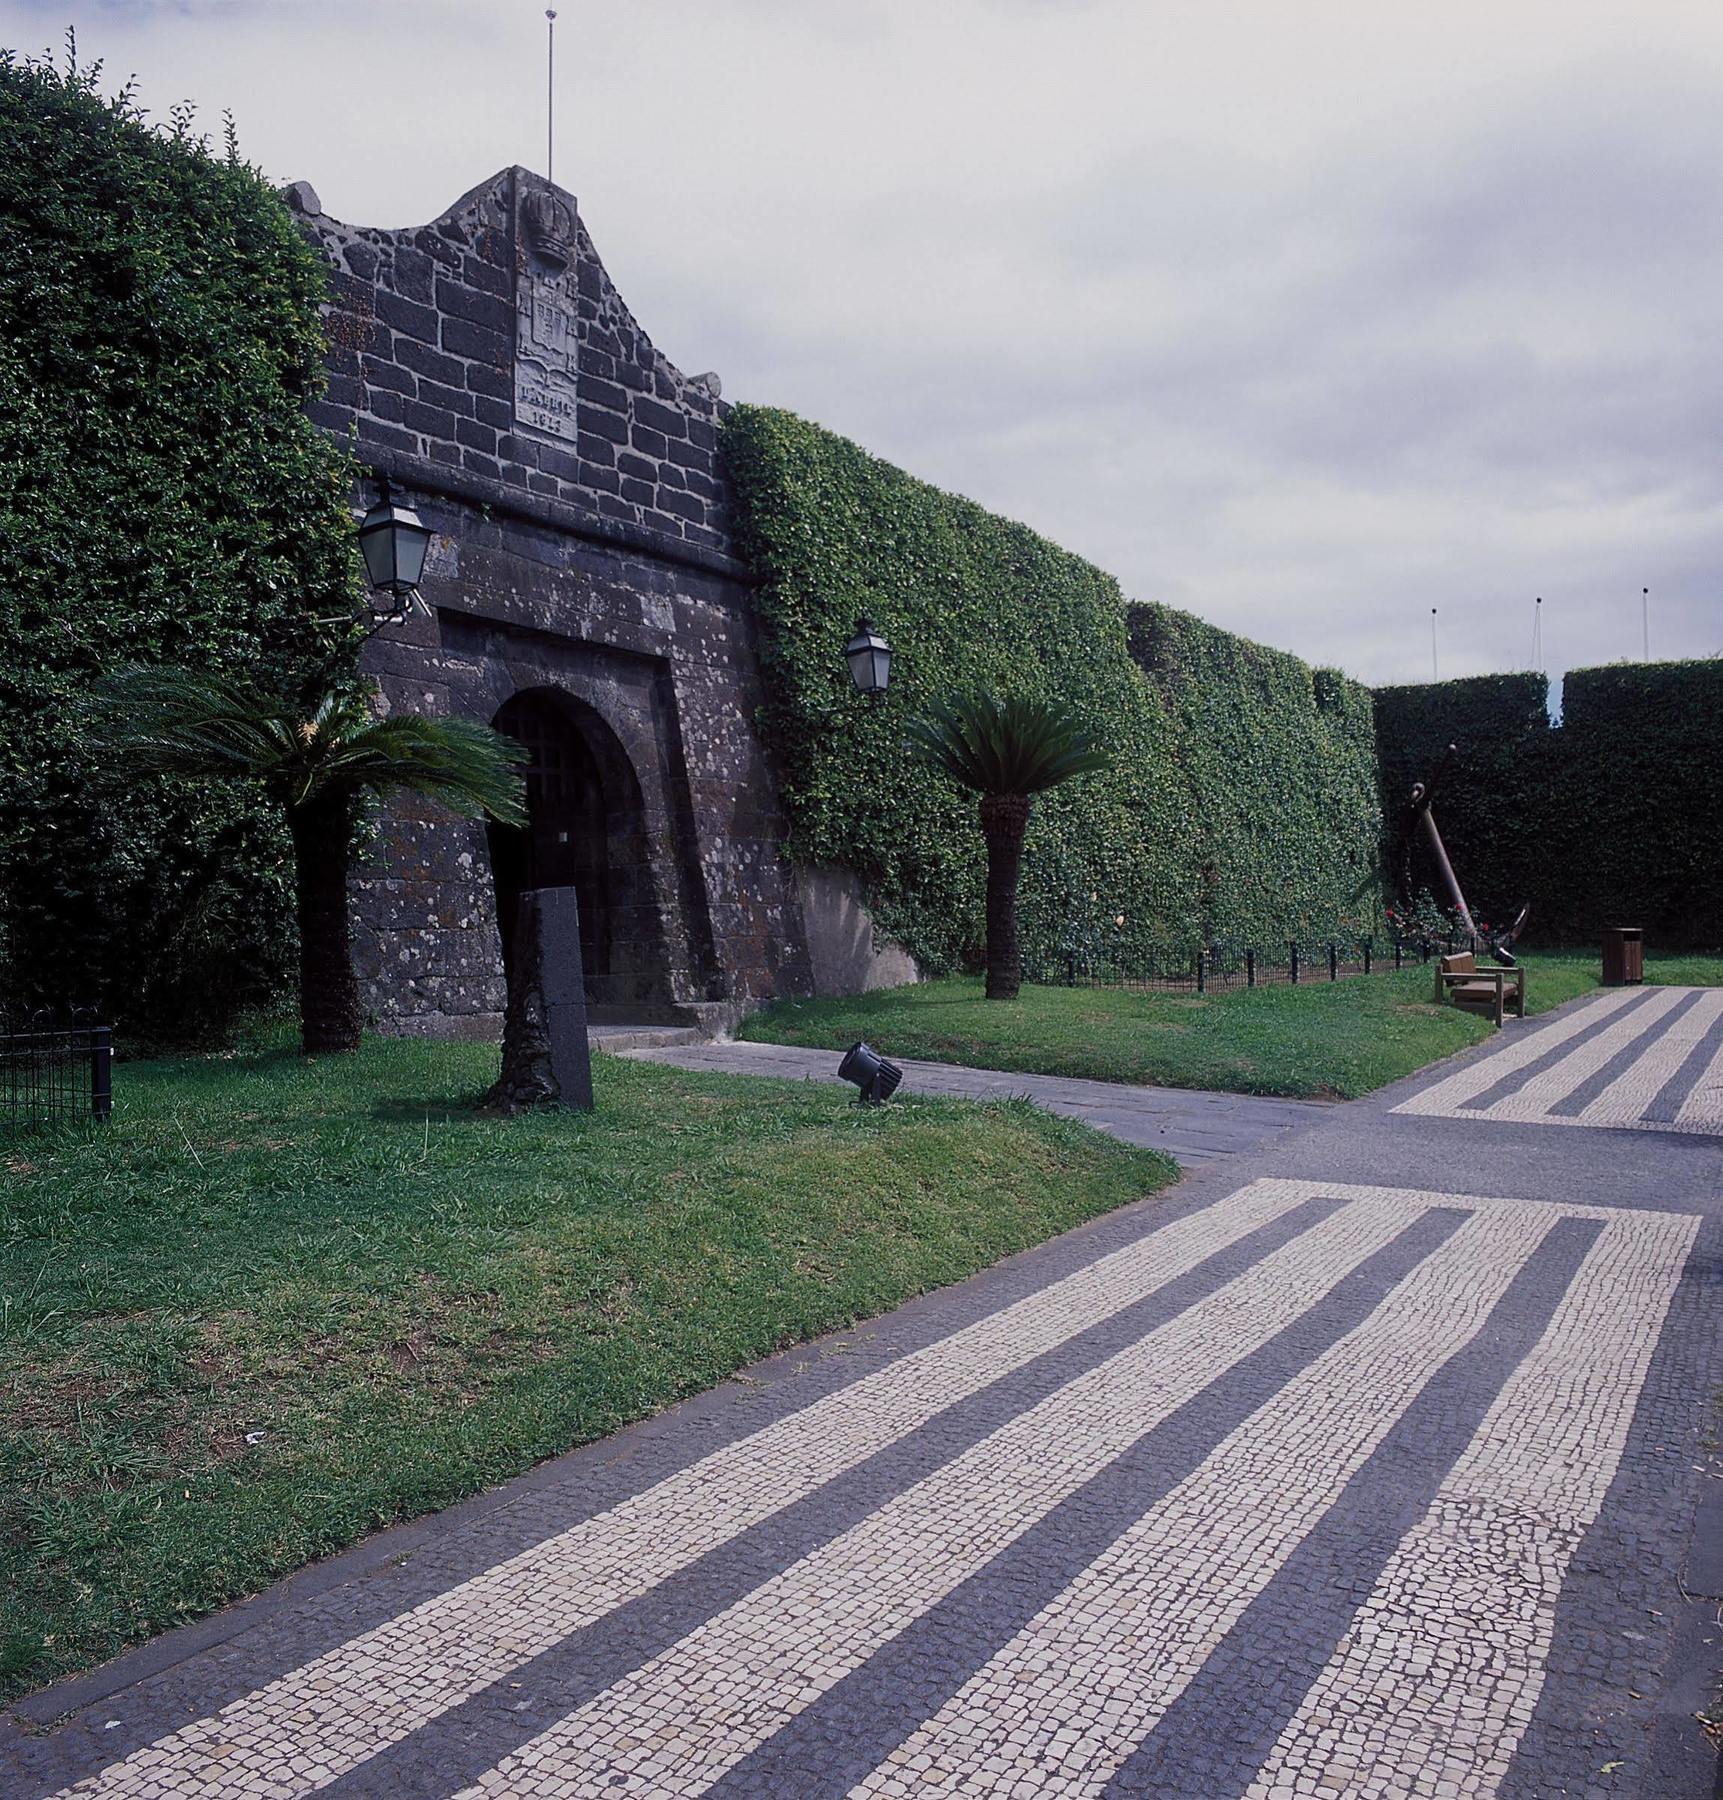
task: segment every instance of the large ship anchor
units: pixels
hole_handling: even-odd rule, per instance
[[[1409,810],[1405,821],[1403,887],[1409,900],[1412,892],[1411,851],[1414,838],[1420,838],[1430,855],[1449,902],[1474,943],[1485,945],[1501,964],[1510,967],[1517,966],[1512,947],[1524,928],[1529,914],[1529,905],[1522,906],[1508,930],[1490,935],[1480,931],[1469,908],[1438,829],[1432,805],[1435,790],[1448,771],[1457,753],[1457,746],[1450,743],[1430,783],[1416,782],[1411,790]]]

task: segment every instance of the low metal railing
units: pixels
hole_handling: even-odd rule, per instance
[[[31,1131],[87,1120],[106,1121],[112,1114],[112,1027],[76,1016],[66,1021],[38,1015],[22,1021],[0,1020],[0,1133]]]
[[[1289,941],[1269,946],[1241,946],[1218,943],[1196,947],[1182,955],[1133,958],[1065,952],[1024,955],[1024,980],[1042,985],[1201,993],[1262,986],[1336,981],[1428,962],[1437,956],[1480,947],[1478,941],[1454,934],[1442,939],[1391,937],[1380,943],[1372,937]]]

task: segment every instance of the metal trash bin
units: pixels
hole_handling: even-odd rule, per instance
[[[1607,987],[1643,984],[1643,930],[1639,928],[1618,927],[1605,930],[1602,943],[1602,984]]]

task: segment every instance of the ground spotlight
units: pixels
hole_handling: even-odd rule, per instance
[[[858,1087],[858,1105],[881,1105],[896,1091],[903,1079],[902,1069],[882,1057],[865,1042],[857,1042],[845,1054],[838,1068],[839,1077],[854,1084]]]

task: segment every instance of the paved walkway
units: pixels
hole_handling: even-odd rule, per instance
[[[1152,1796],[1189,1800],[1595,1795],[1691,1800],[1711,1796],[1713,1763],[1694,1719],[1722,1665],[1714,1560],[1690,1553],[1696,1517],[1723,1470],[1709,1451],[1723,1272],[1723,1071],[1705,1021],[1717,998],[1664,992],[1581,1001],[1367,1101],[1331,1108],[1144,1201],[848,1335],[771,1360],[740,1380],[433,1521],[391,1532],[290,1585],[19,1709],[28,1721],[71,1714],[47,1736],[0,1738],[5,1800],[74,1793],[106,1800],[614,1796]]]
[[[905,1072],[905,1091],[984,1099],[1026,1096],[1050,1112],[1078,1119],[1135,1145],[1163,1150],[1188,1168],[1265,1146],[1287,1131],[1311,1124],[1333,1109],[1323,1103],[993,1071],[902,1058],[895,1059]],[[624,1052],[632,1057],[713,1072],[838,1082],[839,1052],[751,1042],[650,1047]]]
[[[1715,1136],[1723,1134],[1723,989],[1665,988],[1617,989],[1572,1012],[1562,1022],[1427,1087],[1395,1109],[1402,1113],[1445,1118],[1658,1131]]]

